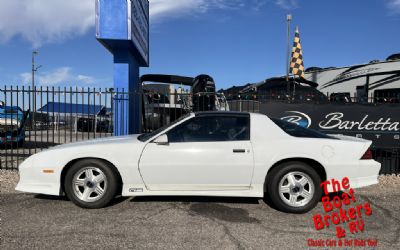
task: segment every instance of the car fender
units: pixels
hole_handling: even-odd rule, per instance
[[[20,166],[20,181],[17,190],[29,192],[56,195],[60,195],[61,185],[61,178],[63,170],[73,161],[78,159],[91,158],[102,159],[114,165],[121,177],[123,184],[143,184],[138,169],[138,160],[144,144],[134,143],[130,143],[128,140],[124,142],[112,144],[112,143],[97,144],[93,142],[89,144],[79,144],[55,147],[45,150],[34,155],[25,160]],[[117,146],[119,150],[109,150]]]

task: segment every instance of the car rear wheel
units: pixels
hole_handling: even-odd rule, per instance
[[[65,177],[64,188],[68,198],[74,203],[80,207],[93,209],[105,207],[115,197],[118,186],[118,179],[113,171],[105,162],[95,159],[86,159],[77,162],[69,169]]]
[[[310,166],[302,162],[288,162],[274,168],[268,176],[267,181],[267,191],[270,199],[277,208],[283,212],[296,213],[306,213],[316,206],[322,194],[322,190],[320,187],[321,179],[317,172]]]

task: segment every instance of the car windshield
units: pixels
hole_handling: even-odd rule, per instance
[[[270,119],[277,125],[285,132],[290,135],[295,137],[314,138],[315,138],[337,139],[336,138],[312,129],[302,127],[296,124],[279,119],[273,118]]]
[[[144,142],[156,135],[167,129],[168,127],[172,126],[177,123],[185,119],[190,116],[190,113],[187,114],[182,116],[173,122],[164,126],[161,127],[156,130],[153,131],[149,133],[146,133],[139,135],[138,140]]]

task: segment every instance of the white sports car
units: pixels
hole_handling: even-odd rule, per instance
[[[204,112],[188,114],[168,126],[147,134],[107,138],[57,146],[29,157],[19,166],[20,178],[16,190],[50,195],[66,195],[73,203],[85,208],[100,208],[106,206],[116,195],[129,196],[158,196],[162,195],[205,196],[263,197],[265,192],[277,208],[285,212],[302,213],[311,210],[318,202],[322,193],[320,186],[321,181],[348,177],[353,188],[376,184],[381,165],[372,159],[369,149],[371,141],[342,136],[330,136],[280,120],[270,118],[261,114],[229,112]]]

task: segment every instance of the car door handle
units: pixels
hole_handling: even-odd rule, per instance
[[[244,153],[247,151],[244,149],[233,149],[233,153]]]

